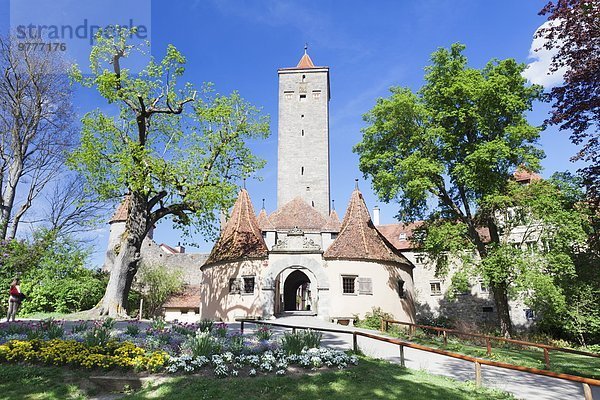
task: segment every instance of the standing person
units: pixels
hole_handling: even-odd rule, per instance
[[[21,304],[22,296],[20,289],[20,280],[16,277],[12,282],[10,288],[9,295],[10,293],[9,299],[9,303],[7,317],[7,323],[12,317],[12,321],[14,321],[19,308]]]

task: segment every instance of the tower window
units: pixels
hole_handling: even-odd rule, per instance
[[[285,91],[284,94],[285,99],[287,100],[291,100],[293,96],[293,91]]]
[[[301,136],[304,136],[304,129],[302,129],[301,132]]]
[[[310,191],[310,187],[307,186],[306,189],[306,191]]]
[[[313,99],[319,99],[321,94],[321,91],[319,90],[315,91],[313,91],[312,94],[313,95]]]
[[[301,170],[301,175],[304,175],[304,168],[302,165]]]
[[[301,114],[301,118],[304,118],[304,114]]]
[[[299,97],[299,101],[302,102],[306,101],[306,94],[300,94]]]
[[[302,75],[302,82],[305,82],[306,75]]]

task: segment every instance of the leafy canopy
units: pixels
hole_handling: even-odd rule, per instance
[[[524,113],[531,109],[533,101],[541,96],[540,86],[525,86],[525,79],[521,76],[524,66],[511,59],[490,61],[482,70],[469,68],[463,52],[465,45],[455,44],[449,49],[438,49],[431,57],[432,64],[426,68],[425,84],[417,94],[407,88],[393,87],[389,98],[380,98],[372,109],[363,117],[369,126],[363,129],[363,140],[353,148],[360,155],[360,169],[367,176],[372,178],[374,189],[383,201],[396,200],[400,206],[399,216],[406,219],[423,218],[430,215],[431,209],[437,216],[464,221],[476,218],[474,210],[483,210],[488,204],[493,205],[494,197],[505,193],[507,182],[518,165],[523,165],[532,170],[538,169],[543,152],[535,146],[540,130],[527,122]],[[430,202],[434,198],[438,203],[437,207]]]
[[[113,115],[99,109],[87,113],[82,120],[81,145],[70,157],[70,165],[86,177],[89,189],[106,199],[121,199],[126,193],[135,193],[136,199],[143,198],[147,206],[149,226],[167,215],[172,215],[176,224],[183,228],[192,222],[206,232],[210,232],[215,209],[225,208],[232,204],[236,191],[236,184],[263,166],[264,162],[253,155],[246,145],[246,141],[269,136],[269,118],[260,115],[260,110],[242,99],[236,91],[228,96],[216,93],[210,83],[197,90],[189,83],[180,83],[185,70],[186,58],[171,44],[160,62],[152,57],[144,69],[137,74],[122,66],[134,52],[143,52],[145,48],[128,45],[129,29],[120,29],[114,37],[99,34],[90,57],[92,75],[84,77],[76,66],[71,73],[74,80],[88,87],[94,87],[109,103],[118,105],[118,115]]]

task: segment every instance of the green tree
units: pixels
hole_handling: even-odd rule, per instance
[[[525,113],[541,95],[541,87],[527,85],[521,73],[525,67],[511,59],[491,61],[481,70],[468,67],[463,44],[453,44],[450,49],[440,49],[433,53],[430,66],[426,68],[425,84],[417,94],[407,88],[393,87],[391,97],[378,100],[375,106],[363,117],[369,126],[363,129],[363,139],[354,149],[360,156],[360,168],[364,175],[371,178],[376,192],[383,201],[397,201],[400,207],[399,216],[405,219],[427,218],[425,234],[430,237],[428,250],[442,270],[447,260],[446,251],[470,249],[483,261],[500,241],[495,214],[503,204],[510,178],[518,166],[537,171],[543,152],[535,146],[540,130],[526,122]],[[508,305],[508,282],[506,274],[498,271],[485,277],[492,289],[502,334],[509,335],[512,329]],[[487,228],[489,239],[481,234],[481,227]],[[431,245],[435,237],[439,246]]]
[[[22,303],[21,313],[44,312],[60,312],[64,313],[79,311],[93,307],[102,297],[106,284],[105,274],[86,268],[86,263],[89,256],[89,250],[81,247],[81,243],[54,231],[43,229],[35,232],[32,238],[28,240],[12,240],[0,242],[0,250],[3,256],[0,265],[0,277],[4,287],[8,288],[10,281],[16,276],[20,277],[22,282],[21,289],[27,296],[26,301]],[[2,308],[6,307],[3,301]]]
[[[117,29],[114,36],[99,35],[90,56],[92,75],[85,78],[75,67],[71,76],[86,87],[94,87],[107,102],[118,107],[118,116],[114,117],[99,110],[88,112],[82,120],[81,145],[71,156],[69,164],[87,179],[87,187],[104,199],[119,199],[128,194],[128,214],[125,232],[115,250],[115,260],[103,300],[97,311],[102,315],[120,316],[126,313],[127,297],[138,268],[142,241],[151,228],[162,218],[171,217],[176,225],[184,229],[191,224],[204,233],[214,233],[215,211],[231,207],[236,193],[236,184],[253,173],[263,165],[263,161],[253,156],[246,144],[246,140],[267,137],[269,128],[268,119],[260,115],[259,110],[246,102],[236,93],[226,96],[215,94],[208,85],[201,90],[200,97],[190,83],[178,83],[185,70],[185,57],[174,47],[169,44],[161,61],[151,60],[141,72],[135,74],[120,65],[133,53],[141,49],[128,44],[129,29]]]
[[[152,266],[146,264],[142,264],[137,281],[141,287],[141,291],[144,303],[145,314],[151,317],[156,316],[161,307],[170,295],[180,292],[183,288],[184,283],[183,278],[183,273],[179,270],[170,270],[161,265]]]
[[[528,227],[539,238],[538,245],[523,253],[522,257],[525,261],[521,279],[516,281],[516,289],[525,295],[525,300],[540,316],[538,323],[539,328],[555,336],[577,341],[583,345],[600,339],[600,306],[597,300],[600,295],[600,278],[597,273],[598,251],[590,240],[593,236],[593,211],[591,202],[585,201],[586,195],[582,189],[583,181],[569,173],[556,173],[547,181],[539,181],[527,186],[512,185],[510,192],[513,204],[517,206],[522,217],[521,227]]]

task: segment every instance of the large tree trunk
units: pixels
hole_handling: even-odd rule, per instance
[[[512,324],[510,316],[508,300],[507,285],[505,284],[492,284],[491,287],[497,312],[499,325],[501,333],[504,337],[509,338],[512,336]]]
[[[142,195],[130,194],[131,198],[125,232],[122,236],[116,257],[110,273],[109,281],[103,298],[98,309],[100,315],[107,315],[111,317],[127,317],[127,300],[133,281],[138,269],[140,258],[140,254],[142,243],[147,233],[147,228],[149,224],[147,218],[147,204]]]
[[[105,293],[98,311],[100,315],[107,315],[114,318],[121,318],[127,316],[127,300],[132,281],[138,269],[139,255],[139,247],[129,241],[129,240],[125,239],[121,241],[119,252],[112,267],[108,284]]]

